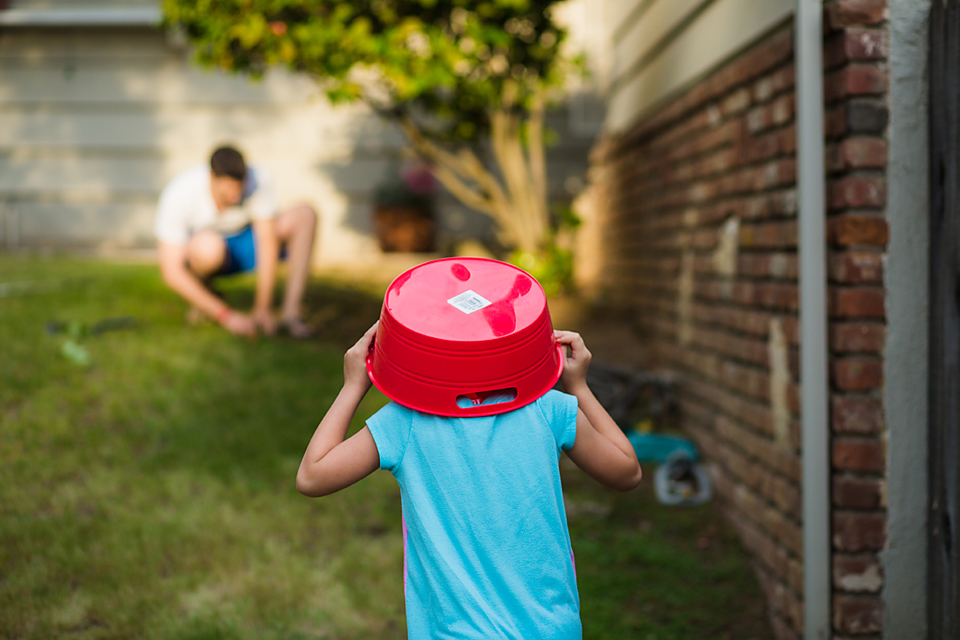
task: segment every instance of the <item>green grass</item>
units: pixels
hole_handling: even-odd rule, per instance
[[[377,316],[382,286],[314,279],[305,305],[321,330],[319,338],[302,343],[283,339],[240,340],[213,326],[191,327],[182,322],[186,306],[163,286],[154,267],[62,258],[0,255],[0,638],[194,639],[404,638],[399,494],[392,477],[382,472],[335,496],[313,501],[297,494],[293,480],[306,442],[341,383],[342,353]],[[565,467],[586,638],[769,638],[762,600],[746,558],[712,505],[689,510],[661,508],[647,489],[614,495]],[[67,334],[46,331],[49,321],[90,327],[104,318],[130,315],[136,326],[78,338],[91,363],[80,366],[61,352]],[[235,304],[248,305],[252,298],[252,278],[232,281],[223,293]],[[366,417],[386,401],[373,391],[360,412]]]

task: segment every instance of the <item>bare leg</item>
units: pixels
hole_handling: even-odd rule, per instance
[[[220,269],[226,258],[226,243],[219,233],[207,230],[198,232],[191,237],[187,244],[187,258],[188,268],[202,280],[208,278]]]
[[[194,273],[203,285],[208,287],[208,279],[219,270],[225,261],[227,254],[226,244],[220,234],[212,231],[202,231],[191,236],[186,246],[186,254],[187,268]],[[191,303],[186,315],[187,324],[197,324],[209,320],[209,316]]]
[[[300,305],[304,294],[310,267],[317,222],[317,214],[313,208],[308,205],[302,205],[282,212],[275,218],[279,241],[286,246],[287,253],[288,275],[281,311],[281,322],[286,323],[293,334],[295,326],[302,326],[300,319]]]

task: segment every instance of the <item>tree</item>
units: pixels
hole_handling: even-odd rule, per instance
[[[282,66],[312,76],[333,102],[362,101],[399,126],[418,155],[430,163],[438,180],[461,202],[493,217],[504,245],[535,256],[552,249],[544,143],[544,113],[548,102],[558,96],[561,84],[572,65],[560,53],[566,31],[551,20],[551,0],[243,0],[163,0],[167,23],[182,29],[197,48],[197,59],[203,64],[259,77],[271,66]]]

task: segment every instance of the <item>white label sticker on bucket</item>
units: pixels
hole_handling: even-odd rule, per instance
[[[471,290],[466,291],[446,301],[459,310],[466,314],[479,310],[492,304],[492,303],[480,295]]]

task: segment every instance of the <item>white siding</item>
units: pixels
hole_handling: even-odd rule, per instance
[[[612,133],[622,132],[667,99],[687,88],[755,40],[792,15],[795,0],[605,0],[610,19],[606,26],[611,48],[605,129]]]
[[[7,3],[10,9],[50,10],[67,9],[88,9],[94,7],[129,7],[133,6],[148,7],[155,7],[160,3],[156,0],[11,0]]]
[[[372,233],[371,191],[395,165],[404,141],[398,131],[359,106],[333,108],[306,77],[275,71],[261,81],[197,67],[189,53],[152,26],[43,26],[37,21],[34,26],[0,26],[0,245],[152,246],[152,211],[161,188],[179,171],[206,160],[215,144],[233,141],[252,163],[264,166],[273,175],[282,205],[309,201],[321,212],[316,262],[367,260],[379,251]],[[583,179],[592,138],[566,134],[570,124],[560,113],[550,119],[561,140],[548,154],[552,192],[558,197],[571,176]],[[448,239],[492,234],[488,219],[465,209],[447,196],[441,199],[440,235]],[[17,0],[11,8],[35,16],[67,10],[158,7],[156,1]]]
[[[361,108],[331,108],[307,79],[278,72],[255,84],[242,77],[197,68],[187,54],[169,45],[159,30],[148,28],[10,28],[0,34],[0,228],[6,243],[107,246],[151,246],[153,205],[164,184],[179,171],[206,160],[214,145],[226,141],[235,142],[253,163],[265,166],[273,175],[283,204],[310,201],[322,212],[317,261],[344,262],[376,252],[369,215],[369,196],[403,143],[399,135]]]

